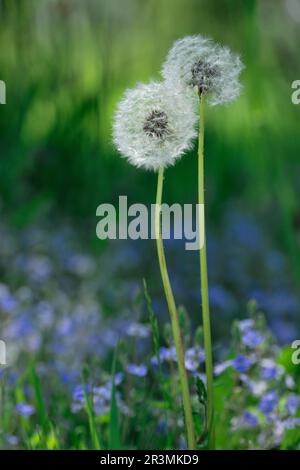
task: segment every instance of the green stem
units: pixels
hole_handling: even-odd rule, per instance
[[[205,221],[204,204],[205,200],[204,195],[204,106],[205,102],[203,94],[200,93],[200,121],[199,132],[198,155],[198,193],[199,215],[201,214],[201,209],[203,206],[203,217],[199,219],[199,224],[203,223],[203,236],[202,245],[200,248],[200,265],[201,287],[202,311],[204,338],[205,360],[207,384],[207,395],[208,437],[209,441],[208,444],[210,449],[214,448],[214,418],[213,395],[213,369],[212,352],[211,331],[209,305],[208,280],[207,269],[206,241],[205,230]]]
[[[170,282],[166,262],[161,231],[161,207],[164,173],[164,169],[160,167],[158,175],[157,192],[155,214],[155,231],[159,263],[162,280],[171,320],[172,329],[177,357],[180,382],[183,406],[185,418],[185,422],[187,433],[188,448],[192,450],[196,448],[196,445],[191,403],[190,396],[187,373],[185,368],[184,351],[182,339],[181,335],[177,310]]]

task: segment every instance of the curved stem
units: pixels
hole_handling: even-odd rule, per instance
[[[187,374],[185,369],[184,350],[180,330],[178,315],[176,306],[168,274],[164,250],[161,231],[161,206],[163,185],[164,171],[161,167],[158,174],[157,191],[155,214],[155,231],[159,263],[162,280],[171,320],[172,329],[176,351],[182,398],[187,434],[188,448],[192,450],[196,448],[194,427]]]
[[[209,441],[208,444],[210,449],[214,448],[214,418],[213,395],[213,368],[212,353],[211,330],[210,320],[209,301],[207,263],[206,247],[205,224],[204,201],[205,203],[204,192],[204,106],[205,102],[203,94],[200,93],[200,121],[199,132],[198,155],[198,196],[199,212],[203,206],[203,217],[199,219],[199,224],[203,223],[203,236],[202,245],[200,248],[200,265],[201,287],[202,311],[204,338],[205,359],[207,386],[207,417],[208,437]]]

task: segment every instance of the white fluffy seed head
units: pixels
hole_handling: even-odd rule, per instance
[[[161,167],[166,167],[174,164],[177,159],[191,147],[193,140],[196,136],[196,114],[194,101],[179,89],[170,87],[169,83],[152,82],[148,84],[138,84],[135,89],[127,90],[124,97],[120,102],[116,111],[113,129],[113,140],[119,152],[133,165],[156,171]]]
[[[209,104],[216,105],[229,102],[238,97],[241,91],[241,85],[239,81],[239,77],[241,72],[244,67],[238,55],[232,53],[229,48],[216,45],[211,39],[198,36],[189,36],[175,42],[173,46],[170,50],[162,69],[162,75],[169,83],[179,84],[187,89],[193,89],[209,96]]]

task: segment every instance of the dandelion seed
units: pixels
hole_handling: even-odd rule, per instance
[[[187,89],[196,89],[199,94],[209,94],[209,104],[216,105],[232,101],[239,96],[241,89],[239,78],[243,65],[238,55],[232,53],[229,48],[220,46],[216,44],[210,39],[198,35],[196,36],[189,36],[177,41],[170,50],[162,69],[162,75],[168,82],[182,85]]]
[[[196,134],[195,126],[196,116],[194,105],[191,99],[177,89],[171,89],[165,84],[157,82],[152,82],[148,84],[139,84],[135,89],[127,90],[123,99],[119,104],[115,117],[113,132],[114,142],[119,152],[133,165],[154,171],[172,165],[185,152],[191,147],[192,141]]]

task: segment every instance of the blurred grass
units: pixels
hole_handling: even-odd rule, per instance
[[[278,219],[278,237],[294,259],[299,257],[294,221],[299,213],[298,195],[300,138],[299,129],[299,107],[291,104],[291,82],[299,77],[299,25],[288,13],[285,1],[251,0],[124,0],[46,0],[39,2],[32,0],[0,0],[0,78],[7,83],[7,104],[0,107],[0,198],[2,210],[21,226],[42,215],[47,215],[53,211],[94,221],[96,207],[102,202],[117,202],[119,194],[127,194],[130,201],[151,202],[154,196],[155,175],[130,167],[113,149],[111,139],[112,118],[116,103],[126,88],[158,76],[161,63],[174,40],[185,35],[199,33],[210,36],[240,53],[246,66],[243,76],[244,94],[237,102],[227,107],[209,109],[207,114],[206,155],[207,195],[209,220],[218,220],[228,199],[239,199],[255,213],[273,212]],[[188,202],[196,200],[196,160],[191,154],[167,172],[166,201]],[[298,261],[293,268],[299,274]]]

